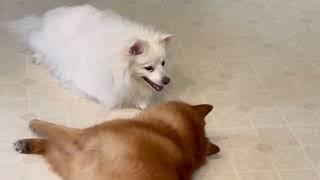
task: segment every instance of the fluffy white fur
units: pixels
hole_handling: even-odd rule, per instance
[[[134,107],[145,108],[150,102],[153,96],[161,91],[165,85],[169,83],[167,74],[164,68],[164,63],[167,59],[167,53],[166,46],[171,36],[157,31],[150,27],[143,26],[128,20],[110,11],[101,11],[89,5],[83,5],[72,7],[61,7],[49,11],[42,16],[32,16],[24,18],[12,24],[13,30],[19,32],[28,45],[33,51],[38,62],[47,66],[55,76],[63,81],[68,82],[89,96],[96,99],[111,108],[116,107]]]

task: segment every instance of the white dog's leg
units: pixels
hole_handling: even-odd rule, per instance
[[[138,108],[142,110],[147,108],[149,106],[149,102],[147,101],[143,101],[138,104]]]
[[[38,53],[33,53],[32,56],[31,62],[34,64],[38,64],[36,65],[40,64],[41,60],[42,61],[44,57],[42,54]]]

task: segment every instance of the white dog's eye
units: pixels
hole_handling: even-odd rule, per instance
[[[151,72],[155,69],[151,66],[146,66],[148,67],[144,67],[147,71],[151,71]]]
[[[165,65],[165,61],[162,61],[161,65],[164,66]]]

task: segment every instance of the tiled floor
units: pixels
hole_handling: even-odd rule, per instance
[[[170,99],[176,97],[193,103],[207,102],[215,105],[215,112],[208,118],[207,131],[212,140],[221,146],[222,152],[217,156],[210,157],[208,163],[196,174],[195,179],[206,180],[320,180],[320,56],[319,43],[320,21],[320,1],[315,0],[162,0],[91,0],[90,3],[101,8],[111,8],[128,17],[148,24],[152,24],[177,35],[172,45],[174,80],[166,98]],[[102,106],[80,97],[69,91],[63,90],[62,86],[43,69],[29,63],[29,58],[2,26],[0,32],[0,163],[1,180],[34,180],[38,179],[57,180],[58,178],[48,170],[44,162],[38,157],[19,155],[12,150],[11,144],[15,139],[32,135],[27,127],[28,120],[34,117],[46,119],[73,126],[82,127],[111,116]],[[90,1],[80,0],[0,0],[0,23],[18,18],[31,13],[40,13],[51,8],[62,5],[81,4]]]

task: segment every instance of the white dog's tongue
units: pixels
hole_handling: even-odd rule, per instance
[[[159,86],[154,84],[153,86],[157,91],[161,91],[163,88],[163,86]]]
[[[161,86],[154,83],[149,79],[146,77],[142,77],[147,83],[153,87],[156,91],[160,91],[163,90],[164,86]]]

